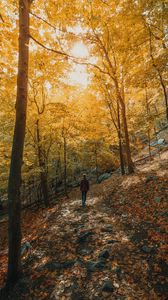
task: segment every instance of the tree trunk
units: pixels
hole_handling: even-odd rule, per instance
[[[165,83],[164,82],[162,75],[159,69],[156,64],[155,64],[153,55],[151,54],[152,59],[153,63],[153,67],[154,67],[158,74],[159,79],[163,92],[165,104],[165,112],[167,121],[168,123],[168,96]]]
[[[166,115],[167,123],[168,121],[168,96],[165,83],[164,82],[161,72],[159,69],[160,68],[156,65],[153,53],[152,46],[152,36],[151,32],[150,27],[148,27],[149,33],[150,40],[149,38],[150,46],[150,55],[153,65],[153,66],[158,74],[159,79],[163,92],[165,103]]]
[[[116,92],[118,100],[121,106],[121,111],[123,124],[125,137],[126,153],[127,160],[128,172],[129,174],[134,173],[134,167],[131,156],[130,143],[129,139],[129,135],[127,123],[126,110],[124,98],[121,95],[119,89],[117,80],[115,80]]]
[[[163,92],[165,102],[166,112],[166,117],[168,123],[168,93],[167,95],[166,87],[163,80],[162,76],[158,69],[157,69],[159,77]]]
[[[63,137],[64,145],[64,191],[66,196],[68,196],[67,193],[67,146],[66,139],[67,138]]]
[[[95,151],[94,152],[95,156],[95,160],[96,174],[96,179],[98,180],[99,175],[98,172],[98,163],[97,150],[97,145],[95,142]]]
[[[117,115],[118,127],[118,131],[117,129],[119,144],[119,152],[120,160],[121,174],[124,175],[125,173],[124,162],[123,153],[122,144],[121,129],[120,113],[120,109],[118,101],[117,102],[117,111],[118,117]]]
[[[151,160],[151,147],[150,143],[151,143],[150,133],[150,129],[148,129],[148,148],[150,160]]]
[[[39,128],[39,121],[38,119],[36,123],[37,129],[37,138],[38,156],[40,170],[40,174],[41,188],[44,201],[45,206],[48,207],[49,205],[49,197],[48,192],[47,179],[47,175],[45,171],[45,164],[43,155],[41,146],[41,142]]]
[[[125,174],[124,161],[122,147],[122,143],[121,138],[122,137],[118,136],[119,140],[119,152],[120,160],[121,174],[124,175]]]
[[[97,35],[94,30],[94,34],[98,43],[100,48],[103,50],[104,54],[105,57],[111,71],[112,75],[109,73],[109,69],[108,72],[108,73],[113,81],[115,86],[117,99],[119,102],[121,106],[121,110],[123,122],[125,136],[126,150],[127,162],[128,168],[128,172],[129,174],[134,173],[134,166],[131,157],[130,145],[128,128],[127,124],[126,111],[124,99],[124,90],[123,81],[122,84],[123,93],[121,93],[121,90],[119,86],[119,82],[116,73],[117,73],[115,68],[114,68],[107,51],[105,46],[102,42],[98,35]]]
[[[121,112],[123,124],[125,137],[126,153],[127,160],[128,172],[129,174],[134,173],[134,167],[131,156],[130,143],[129,139],[129,135],[127,123],[126,110],[124,98],[124,87],[122,86],[123,91],[121,95],[117,79],[116,78],[112,79],[114,80],[116,91],[117,100],[119,103],[121,107]]]
[[[107,103],[109,110],[111,118],[112,121],[116,129],[118,137],[119,151],[120,162],[121,174],[124,175],[125,173],[124,164],[123,151],[122,142],[121,127],[120,112],[119,101],[117,98],[117,112],[116,112],[115,111],[114,106],[113,108],[107,100]],[[115,119],[113,115],[113,112],[114,114],[116,113],[116,118],[116,122]]]
[[[127,160],[128,172],[129,174],[134,173],[134,168],[133,163],[131,157],[130,145],[128,129],[127,122],[125,107],[125,103],[123,103],[121,111],[122,113],[123,124],[125,136],[126,152]]]
[[[60,155],[59,153],[59,157],[56,161],[55,170],[55,196],[57,193],[58,184],[59,178],[59,172],[61,169],[61,164]]]
[[[8,287],[14,285],[18,279],[20,275],[21,271],[21,200],[20,196],[21,178],[21,171],[23,160],[23,154],[25,133],[26,121],[27,102],[28,84],[28,76],[29,36],[29,22],[30,0],[19,0],[19,57],[18,64],[17,87],[16,110],[16,116],[12,149],[10,171],[8,185],[8,206],[9,216],[8,233],[9,239],[8,266],[7,281],[6,286]]]
[[[49,198],[48,191],[47,178],[46,173],[42,171],[40,174],[41,188],[44,201],[45,207],[48,207],[49,205]]]
[[[150,121],[150,108],[148,100],[148,98],[147,85],[145,81],[145,92],[146,108],[147,116]],[[148,148],[150,159],[151,162],[151,147],[150,143],[151,143],[150,131],[150,127],[149,127],[147,132],[148,136]],[[150,126],[150,122],[148,121],[149,124],[147,125]]]
[[[159,158],[161,158],[160,153],[160,146],[157,142],[157,147]],[[157,140],[158,143],[158,141],[157,131],[155,126],[155,124],[154,126],[154,130],[155,136]]]

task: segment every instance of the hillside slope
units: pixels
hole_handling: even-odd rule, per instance
[[[134,300],[138,299],[149,300],[161,299],[165,300],[168,293],[168,286],[166,280],[168,273],[168,262],[166,257],[167,245],[168,188],[168,152],[161,154],[161,160],[157,156],[153,162],[138,167],[136,174],[129,176],[114,175],[109,179],[100,184],[93,185],[88,196],[87,207],[82,209],[79,190],[75,189],[69,194],[69,199],[63,198],[52,207],[47,210],[40,209],[36,212],[28,211],[23,214],[23,276],[9,297],[13,300],[56,299],[64,300],[69,299],[76,300],[99,299]],[[4,284],[7,254],[6,247],[6,236],[4,235],[3,245],[0,258],[1,266],[0,284]],[[7,230],[4,222],[2,231]]]

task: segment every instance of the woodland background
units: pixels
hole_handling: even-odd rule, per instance
[[[26,137],[22,173],[22,179],[26,186],[34,180],[36,185],[40,184],[40,180],[47,182],[57,190],[66,178],[67,182],[77,183],[80,175],[84,172],[98,176],[104,172],[110,172],[119,167],[119,140],[121,140],[123,156],[126,162],[126,145],[120,95],[125,103],[127,122],[132,156],[138,155],[144,147],[149,147],[149,154],[156,148],[150,147],[151,141],[167,137],[165,132],[160,137],[158,132],[167,126],[168,113],[167,94],[167,48],[168,44],[167,19],[168,9],[166,1],[83,1],[79,2],[73,1],[34,1],[31,6],[30,21],[30,46],[28,111]],[[1,78],[0,149],[1,195],[3,195],[7,185],[15,112],[16,87],[18,44],[18,7],[15,1],[1,1]],[[77,62],[81,69],[77,72],[87,72],[87,85],[71,80],[72,73]],[[87,47],[88,53],[74,55],[71,51],[74,45],[80,45]],[[55,50],[66,54],[58,54]]]
[[[7,258],[7,249],[9,248],[8,257],[7,288],[20,278],[22,262],[28,263],[32,259],[29,267],[25,268],[28,278],[32,272],[41,274],[35,265],[37,261],[36,247],[41,247],[38,240],[25,229],[26,215],[21,213],[22,207],[40,207],[37,213],[33,216],[36,226],[31,229],[39,235],[39,220],[47,226],[56,226],[54,219],[63,229],[61,237],[68,236],[69,250],[66,254],[70,256],[88,254],[80,266],[88,271],[90,259],[95,258],[94,249],[89,253],[77,253],[79,249],[74,247],[75,243],[80,244],[82,233],[85,237],[103,232],[109,232],[105,225],[115,227],[110,232],[117,238],[111,243],[122,251],[123,241],[120,232],[131,218],[132,231],[143,227],[142,240],[127,238],[131,261],[137,250],[141,252],[137,263],[142,265],[141,250],[145,258],[154,254],[154,263],[151,268],[147,259],[146,264],[154,273],[150,290],[147,296],[148,283],[152,279],[147,277],[145,290],[140,289],[138,297],[143,293],[145,299],[158,299],[159,292],[155,284],[155,272],[163,300],[166,293],[165,277],[167,265],[162,256],[165,252],[165,225],[167,193],[166,186],[168,135],[168,95],[167,91],[168,75],[167,69],[168,47],[168,4],[166,0],[84,0],[80,1],[2,0],[0,4],[0,50],[1,56],[0,117],[0,206],[3,237],[2,255],[1,259],[3,272],[0,280],[4,284],[6,280]],[[79,197],[77,190],[83,173],[86,173],[91,184],[99,183],[109,178],[108,184],[94,185],[90,200],[95,200],[85,213],[77,209]],[[94,240],[92,246],[96,246],[96,253],[103,251],[108,238],[103,236],[100,241]],[[43,237],[43,241],[47,248],[44,259],[48,263],[48,241]],[[41,292],[42,300],[51,295],[51,290]],[[116,259],[114,266],[118,265],[122,255],[115,251]],[[9,221],[7,246],[7,219],[2,216],[8,212]],[[33,242],[35,258],[28,254]],[[57,247],[61,245],[54,240],[53,250],[59,253]],[[103,227],[94,230],[100,219]],[[113,259],[108,248],[108,264]],[[136,299],[136,286],[134,286],[132,299]],[[91,220],[92,208],[95,213],[95,219]],[[53,229],[52,234],[60,234],[59,230]],[[126,227],[128,237],[133,233]],[[58,210],[63,218],[59,223]],[[22,249],[29,255],[23,258]],[[127,284],[128,291],[122,288],[121,293],[130,292]],[[67,242],[62,247],[66,253]],[[62,266],[64,257],[59,257]],[[99,201],[104,201],[104,206],[100,205]],[[23,300],[28,295],[24,291]],[[115,288],[121,288],[118,282]],[[124,209],[127,213],[125,222]],[[24,240],[20,232],[24,232]],[[132,243],[138,243],[135,248]],[[29,296],[31,289],[29,281]],[[72,222],[75,217],[77,223]],[[143,187],[146,192],[142,194]]]

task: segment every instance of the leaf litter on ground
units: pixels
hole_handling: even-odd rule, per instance
[[[66,299],[120,299],[133,300],[140,299],[153,300],[157,299],[166,300],[168,292],[167,280],[168,270],[168,259],[166,255],[168,248],[167,238],[168,194],[168,178],[167,165],[168,157],[161,160],[156,159],[152,162],[138,167],[135,174],[130,176],[120,176],[115,174],[103,183],[92,185],[86,208],[81,207],[80,193],[76,188],[71,192],[69,199],[63,198],[56,201],[55,205],[47,209],[40,208],[36,211],[28,210],[22,213],[22,221],[23,235],[22,244],[24,248],[22,260],[23,266],[23,275],[9,297],[13,300],[30,300],[39,299],[43,300]],[[4,222],[0,229],[1,236],[0,261],[1,268],[0,279],[0,286],[4,286],[7,264],[7,222]]]

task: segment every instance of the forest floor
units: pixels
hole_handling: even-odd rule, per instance
[[[86,208],[81,208],[80,192],[76,188],[69,194],[69,199],[63,198],[47,209],[40,209],[36,211],[29,210],[23,213],[23,256],[23,275],[8,299],[15,300],[32,300],[37,299],[50,300],[61,299],[84,300],[95,299],[134,300],[138,299],[143,300],[167,299],[168,291],[168,283],[166,279],[168,272],[168,251],[168,244],[166,238],[168,210],[168,152],[161,154],[161,159],[157,158],[152,162],[138,167],[135,174],[130,176],[121,176],[116,174],[102,183],[93,185],[89,193]],[[4,284],[7,262],[6,237],[6,222],[1,224],[0,233],[3,238],[0,259],[1,268],[0,279],[0,287]]]

